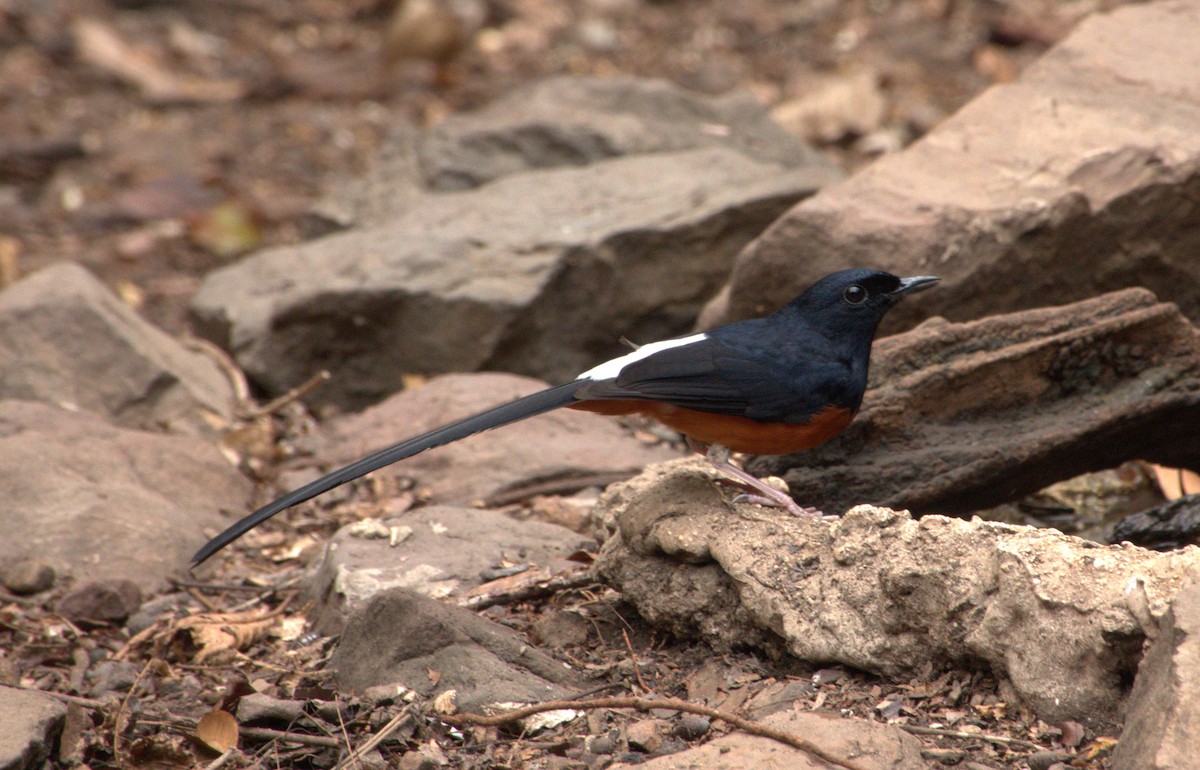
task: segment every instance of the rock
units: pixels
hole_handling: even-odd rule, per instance
[[[1183,496],[1150,509],[1129,515],[1116,524],[1109,540],[1115,543],[1127,541],[1144,547],[1163,548],[1174,548],[1187,544],[1200,544],[1200,493]]]
[[[798,455],[757,459],[748,465],[755,474],[783,476],[800,502],[835,514],[861,502],[926,513],[965,514],[1023,497],[1053,483],[1138,458],[1174,467],[1200,467],[1200,369],[1200,334],[1171,304],[1159,303],[1145,289],[1129,289],[1063,307],[1024,311],[958,325],[934,320],[906,333],[877,341],[873,354],[871,380],[860,415],[843,435],[818,448]]]
[[[416,510],[400,518],[384,520],[384,526],[409,527],[413,533],[393,546],[388,539],[370,539],[352,536],[351,526],[342,528],[331,540],[313,580],[312,592],[318,599],[312,613],[315,625],[325,634],[338,634],[347,618],[378,594],[393,588],[406,588],[436,598],[464,592],[485,582],[481,572],[502,562],[544,564],[595,543],[564,528],[536,522],[519,522],[497,511],[433,506]]]
[[[561,649],[571,646],[585,644],[590,634],[591,627],[588,621],[578,612],[547,609],[535,618],[530,630],[531,634],[539,643],[552,649]]]
[[[1158,632],[1141,662],[1126,709],[1125,725],[1112,759],[1113,770],[1182,770],[1195,766],[1196,725],[1200,723],[1200,577],[1195,577],[1180,589],[1159,624]]]
[[[99,698],[110,693],[118,693],[122,698],[126,695],[137,680],[143,666],[125,660],[117,661],[108,660],[97,665],[90,673],[91,686],[87,694],[93,698]]]
[[[707,734],[711,727],[711,723],[708,717],[695,714],[682,714],[673,730],[674,734],[683,739],[689,741],[697,740]]]
[[[635,439],[612,418],[562,408],[419,455],[375,473],[377,478],[384,474],[416,479],[418,486],[429,491],[434,502],[466,504],[529,487],[545,481],[581,478],[581,485],[604,484],[625,474],[632,475],[648,464],[673,458],[679,454],[666,445],[647,445]],[[488,373],[438,376],[419,388],[398,394],[358,414],[332,421],[319,455],[333,465],[348,464],[371,451],[542,389],[546,383],[513,375]]]
[[[743,504],[730,507],[698,457],[652,467],[641,476],[610,488],[601,501],[617,524],[617,533],[603,547],[594,568],[651,622],[683,636],[701,634],[720,647],[751,645],[787,652],[813,664],[840,663],[892,677],[910,677],[923,668],[988,664],[1047,722],[1075,719],[1108,728],[1116,717],[1123,686],[1136,667],[1146,635],[1192,569],[1200,569],[1200,547],[1162,555],[1132,546],[1102,546],[1050,530],[932,516],[913,521],[907,513],[868,506],[855,507],[837,522],[797,518],[780,511]]]
[[[1200,208],[1192,203],[1200,193],[1200,46],[1200,6],[1185,0],[1126,6],[1085,18],[1065,40],[1024,71],[1017,82],[990,88],[905,151],[883,157],[851,178],[797,205],[739,255],[728,290],[704,311],[705,325],[762,314],[785,303],[822,275],[848,265],[873,265],[904,275],[936,273],[945,279],[937,291],[895,309],[884,322],[884,332],[909,327],[915,319],[938,314],[956,320],[1079,299],[1126,287],[1145,286],[1180,306],[1189,317],[1200,320],[1200,273],[1193,268],[1200,243]]]
[[[560,380],[619,352],[619,336],[645,342],[687,331],[699,306],[725,280],[733,254],[790,205],[832,178],[826,170],[792,169],[752,160],[729,149],[710,148],[616,159],[586,167],[536,171],[505,178],[469,192],[421,195],[403,212],[374,227],[342,233],[299,245],[269,249],[208,275],[193,301],[192,310],[199,332],[231,351],[248,375],[272,393],[294,387],[325,367],[337,375],[312,397],[348,408],[362,408],[397,390],[403,374],[495,369]]]
[[[49,565],[32,558],[23,558],[0,568],[0,581],[7,590],[19,596],[31,595],[48,589],[53,586],[56,576],[54,569]]]
[[[210,358],[191,350],[139,317],[84,268],[72,263],[59,263],[40,271],[0,292],[0,398],[34,400],[81,408],[104,415],[125,427],[193,433],[210,432],[205,413],[228,419],[234,398],[230,383]]]
[[[929,766],[921,757],[922,742],[895,726],[816,712],[789,711],[762,719],[764,724],[800,737],[829,754],[850,761],[864,770],[927,770]],[[740,770],[745,767],[760,770],[826,770],[830,765],[808,753],[771,739],[733,732],[702,745],[677,753],[650,759],[636,764],[613,764],[611,770],[625,770],[635,766],[641,770],[678,770],[682,768],[703,768],[707,770]]]
[[[472,612],[400,589],[392,589],[379,594],[351,618],[331,661],[338,687],[358,692],[377,685],[399,683],[430,699],[454,691],[454,702],[460,710],[475,711],[492,704],[507,702],[533,702],[569,696],[575,688],[586,688],[587,678],[532,647],[517,634]]]
[[[177,571],[205,540],[205,533],[224,526],[221,510],[243,511],[250,496],[250,484],[211,444],[196,437],[163,435],[116,427],[89,413],[69,411],[37,402],[0,400],[0,486],[5,494],[4,537],[0,538],[0,564],[32,557],[53,567],[59,575],[90,579],[127,578],[146,591],[159,588],[168,574]]]
[[[42,767],[49,758],[54,744],[61,730],[66,716],[67,708],[64,704],[46,695],[36,692],[0,686],[0,770],[23,770]]]
[[[76,587],[56,603],[55,608],[57,612],[75,623],[121,623],[138,609],[142,602],[141,592],[137,584],[127,579],[108,579],[89,582]]]
[[[626,727],[625,732],[626,741],[632,750],[650,754],[657,752],[663,746],[663,735],[666,726],[659,720],[653,719],[642,719],[631,723]]]
[[[277,722],[292,724],[305,716],[305,701],[277,698],[257,692],[245,695],[238,700],[236,714],[239,724],[247,724]]]
[[[500,178],[534,170],[589,165],[617,157],[677,152],[708,147],[724,147],[761,162],[784,167],[809,167],[832,181],[840,174],[827,159],[775,124],[764,107],[747,91],[714,98],[683,90],[668,81],[624,77],[560,77],[547,78],[518,88],[482,109],[453,115],[426,132],[401,131],[394,135],[377,166],[364,178],[358,174],[318,206],[317,215],[339,226],[381,224],[410,206],[414,197],[426,190],[446,191],[470,189]]]

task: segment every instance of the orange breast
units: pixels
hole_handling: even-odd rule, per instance
[[[571,408],[608,415],[640,413],[653,417],[668,426],[704,444],[719,444],[738,452],[769,455],[786,454],[810,449],[840,434],[854,418],[854,411],[830,406],[817,413],[809,422],[800,424],[766,423],[739,416],[709,413],[657,402],[630,400],[594,400],[571,404]]]

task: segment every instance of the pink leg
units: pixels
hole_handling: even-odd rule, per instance
[[[780,507],[799,517],[823,516],[822,512],[815,508],[800,507],[789,495],[766,484],[744,470],[732,464],[729,459],[730,451],[725,446],[715,445],[707,447],[688,438],[689,445],[698,452],[704,452],[709,462],[719,471],[736,480],[739,486],[749,488],[750,494],[739,495],[733,502],[751,502],[771,507]]]

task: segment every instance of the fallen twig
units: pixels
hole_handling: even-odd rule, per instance
[[[273,740],[325,748],[342,748],[344,744],[340,739],[322,736],[276,730],[268,728],[242,727],[240,731],[241,736],[263,740]]]
[[[993,743],[1020,748],[1032,751],[1042,749],[1043,747],[1031,742],[1020,739],[981,733],[972,733],[960,731],[919,726],[914,725],[898,724],[899,728],[916,735],[925,735],[965,739],[981,740]]]
[[[785,731],[747,719],[731,713],[674,698],[652,699],[633,697],[608,697],[585,700],[561,700],[549,701],[495,715],[463,714],[440,716],[441,721],[459,727],[467,725],[497,726],[516,721],[540,712],[569,709],[580,710],[608,708],[628,708],[643,711],[666,709],[697,714],[720,720],[746,733],[775,740],[807,753],[823,761],[848,770],[866,770],[863,766],[833,755],[808,741]]]
[[[333,770],[341,770],[353,762],[357,761],[363,755],[372,750],[405,724],[415,718],[411,705],[406,707],[361,746],[356,748],[334,766]]]
[[[238,750],[236,746],[232,746],[224,752],[218,757],[206,766],[204,770],[219,770],[236,754]]]
[[[533,585],[524,585],[509,591],[471,596],[459,600],[458,605],[465,608],[477,610],[501,604],[509,604],[547,597],[561,591],[582,587],[598,582],[588,569],[553,577]]]
[[[302,398],[332,378],[332,374],[327,370],[321,370],[299,386],[295,387],[264,405],[250,410],[247,415],[248,420],[270,415],[287,405]]]

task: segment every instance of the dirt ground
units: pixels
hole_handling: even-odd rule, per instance
[[[707,94],[748,88],[771,106],[783,105],[868,73],[866,94],[850,90],[849,108],[829,107],[834,128],[820,134],[821,146],[852,171],[879,151],[903,147],[991,83],[1010,79],[1101,2],[942,0],[746,0],[737,3],[655,0],[462,0],[478,28],[454,61],[443,67],[383,55],[394,3],[366,0],[0,0],[0,283],[62,259],[84,263],[151,320],[174,333],[186,332],[186,305],[204,273],[255,248],[305,239],[309,207],[335,182],[363,173],[397,127],[428,125],[545,74],[624,74],[666,78]],[[252,691],[310,703],[307,720],[288,729],[314,737],[308,744],[242,730],[242,755],[225,766],[334,766],[338,746],[359,745],[397,714],[394,704],[343,700],[341,712],[320,707],[335,701],[316,673],[327,653],[328,641],[264,635],[206,657],[195,637],[172,620],[153,623],[142,639],[129,640],[120,626],[75,627],[41,604],[0,595],[0,646],[9,651],[23,685],[60,693],[75,705],[54,766],[196,766],[219,756],[192,738],[201,715]],[[1074,767],[1104,767],[1110,740],[1071,725],[1047,725],[1009,702],[988,676],[959,671],[911,682],[887,682],[846,670],[786,670],[746,652],[722,657],[719,671],[708,665],[713,653],[685,640],[659,638],[604,588],[590,585],[545,598],[497,605],[489,613],[522,630],[546,612],[579,611],[592,620],[594,636],[566,653],[629,690],[695,698],[749,714],[781,693],[812,706],[923,728],[931,760],[980,762],[985,767],[1029,767],[1031,753],[1078,747]],[[410,718],[380,746],[379,760],[393,764],[403,751],[419,746],[456,767],[581,766],[579,747],[615,728],[635,761],[623,730],[644,714],[607,710],[540,736]],[[277,528],[278,548],[253,562],[229,561],[218,584],[179,585],[166,608],[241,612],[243,621],[276,613],[298,629],[302,602],[290,584],[297,574],[296,531]],[[136,676],[122,686],[89,694],[82,681],[91,657],[128,662]],[[724,725],[708,731],[677,731],[681,743],[704,741]],[[836,115],[874,110],[866,125]],[[312,530],[333,531],[327,519]]]

